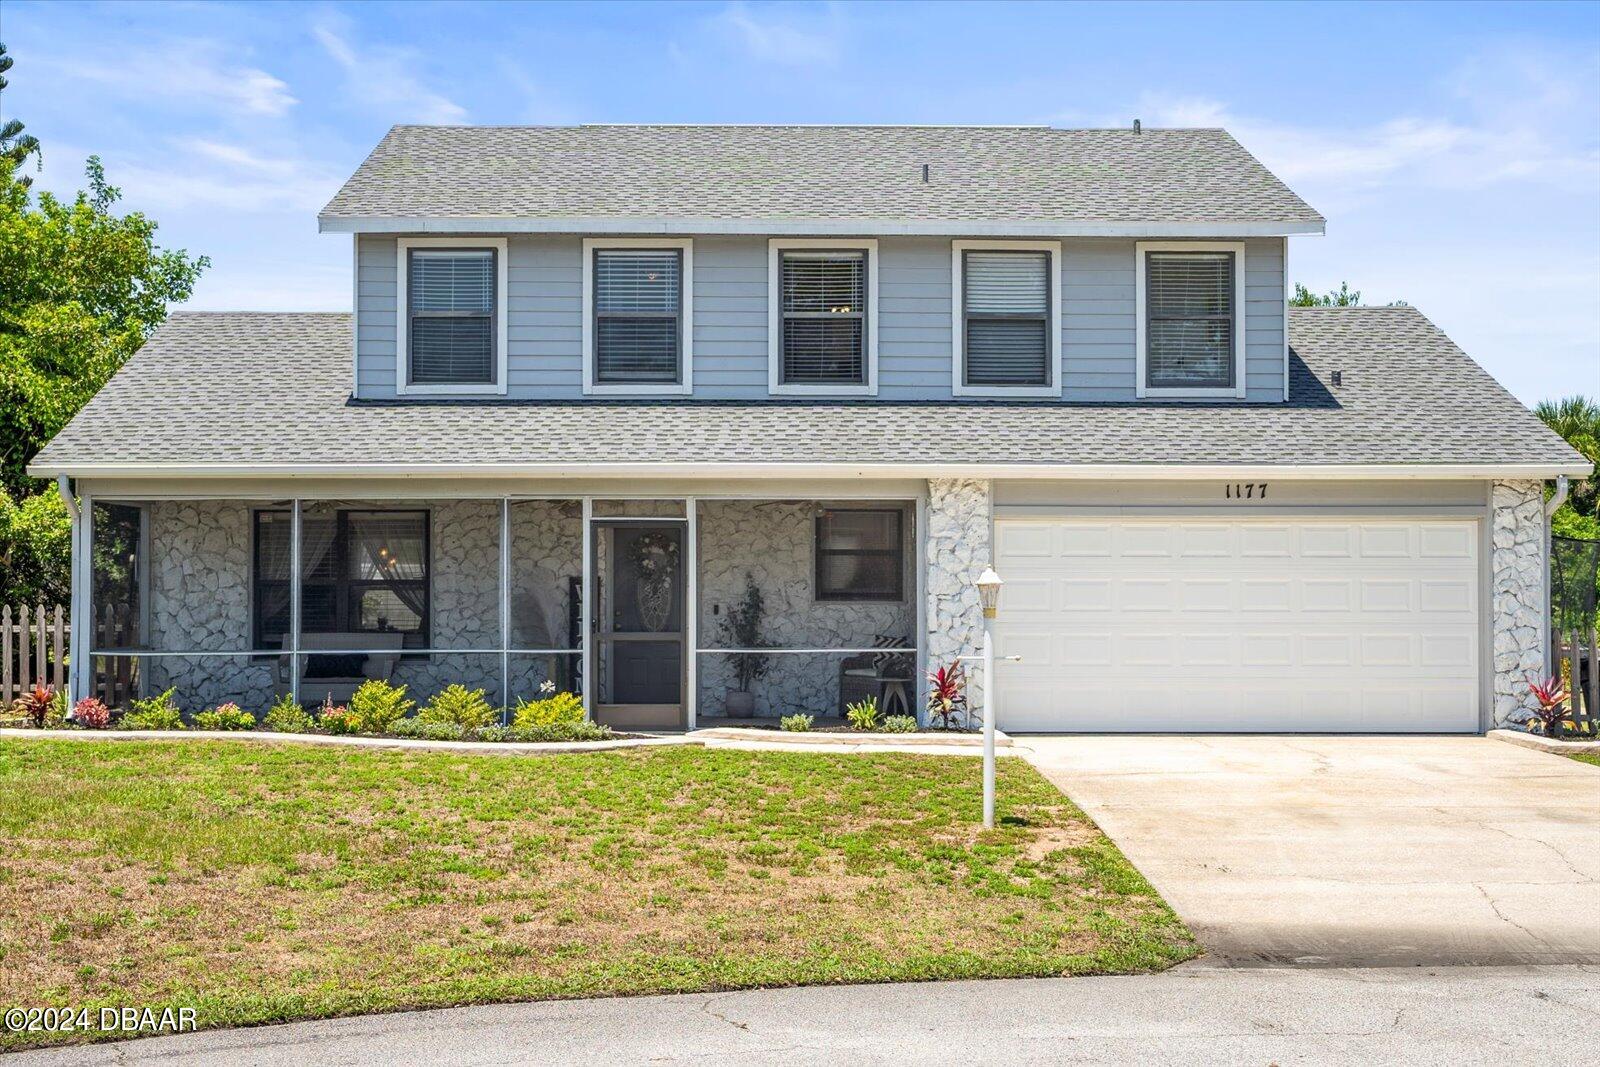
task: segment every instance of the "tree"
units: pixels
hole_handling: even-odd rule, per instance
[[[1535,406],[1535,414],[1595,466],[1590,475],[1571,485],[1568,500],[1552,519],[1555,526],[1575,530],[1567,536],[1600,537],[1600,532],[1600,516],[1596,513],[1600,504],[1600,402],[1582,395],[1575,395],[1558,400],[1544,400]],[[1576,522],[1567,519],[1562,512],[1568,512]]]
[[[89,188],[68,201],[47,192],[33,193],[27,176],[20,173],[29,156],[39,157],[39,143],[14,119],[0,125],[0,603],[14,599],[65,599],[69,561],[67,512],[54,487],[25,475],[26,462],[100,389],[166,317],[168,304],[186,299],[210,260],[155,245],[156,223],[137,212],[119,216],[112,211],[121,193],[107,182],[100,159],[90,156],[85,169]],[[0,46],[0,75],[13,63]]]
[[[1302,307],[1355,307],[1362,306],[1362,294],[1360,290],[1350,291],[1347,282],[1341,282],[1340,288],[1323,294],[1313,293],[1302,284],[1296,283],[1293,295],[1289,302],[1291,306]],[[1409,306],[1405,300],[1395,300],[1384,306],[1401,307]]]

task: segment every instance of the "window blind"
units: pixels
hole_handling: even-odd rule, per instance
[[[861,384],[866,382],[865,337],[867,260],[864,251],[785,251],[780,258],[780,290],[782,319],[781,380],[787,384]]]
[[[411,382],[425,384],[474,384],[494,382],[495,374],[493,317],[495,308],[495,262],[493,250],[415,250],[410,253],[408,285],[410,369]]]
[[[1149,387],[1193,388],[1197,387],[1228,388],[1234,384],[1234,257],[1232,253],[1181,252],[1177,253],[1146,253],[1147,338],[1146,369]]]
[[[594,255],[595,377],[598,382],[623,383],[674,382],[680,380],[681,257],[675,250],[597,250]]]
[[[1050,384],[1049,303],[1050,254],[1043,252],[968,251],[963,258],[963,298],[965,306],[965,381],[972,385],[1046,385]]]

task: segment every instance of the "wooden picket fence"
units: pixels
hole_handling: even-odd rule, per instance
[[[65,608],[59,605],[12,606],[0,604],[0,710],[5,708],[39,682],[60,690],[66,686],[72,625]],[[93,681],[93,693],[110,707],[122,707],[138,693],[138,661],[130,656],[99,657]],[[136,625],[126,611],[118,612],[108,605],[97,616],[98,633],[92,645],[99,648],[122,648],[131,644]]]

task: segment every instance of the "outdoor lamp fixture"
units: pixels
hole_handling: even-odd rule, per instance
[[[976,581],[984,620],[982,654],[983,712],[983,824],[985,829],[995,828],[995,702],[993,621],[997,616],[1000,591],[1004,583],[992,566],[987,566]]]

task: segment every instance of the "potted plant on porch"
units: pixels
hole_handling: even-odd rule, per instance
[[[722,638],[727,647],[741,649],[763,648],[765,643],[761,632],[764,613],[764,596],[747,572],[745,591],[741,600],[731,608],[721,622]],[[762,653],[745,652],[733,656],[737,688],[726,695],[725,710],[729,717],[747,717],[754,713],[753,683],[765,675],[770,665],[770,657]]]

